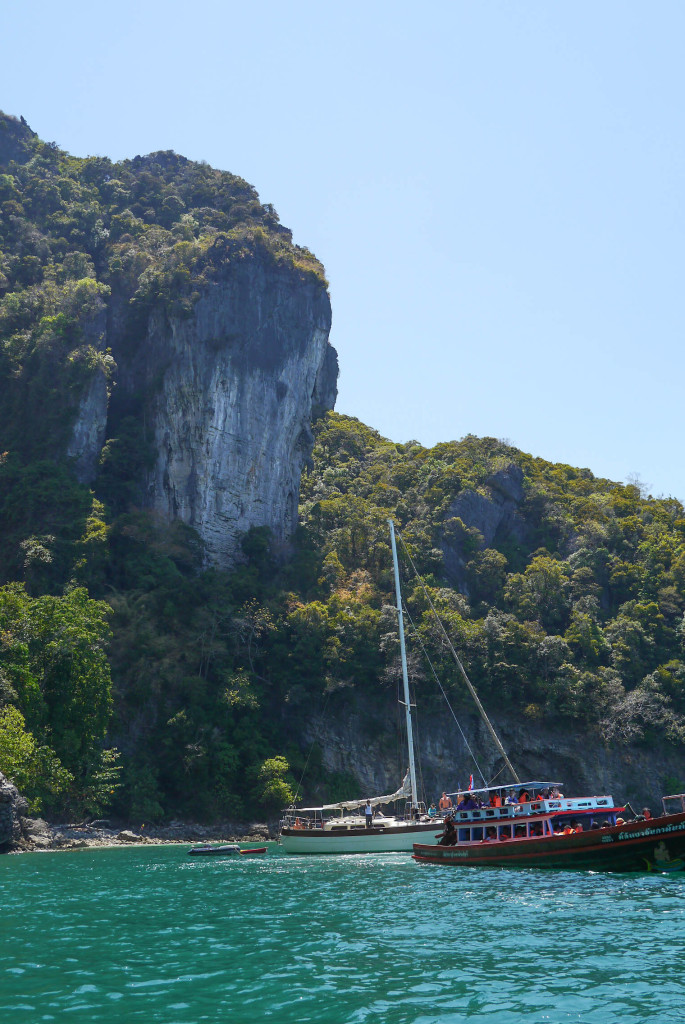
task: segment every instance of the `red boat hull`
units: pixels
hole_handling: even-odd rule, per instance
[[[260,848],[241,849],[240,852],[241,855],[254,855],[265,854],[267,851],[267,847],[258,847]]]
[[[685,812],[642,821],[638,821],[570,835],[536,837],[443,846],[414,844],[414,860],[450,866],[507,866],[616,871],[668,871],[685,869]]]

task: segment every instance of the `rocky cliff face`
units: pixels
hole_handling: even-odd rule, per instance
[[[88,386],[81,398],[77,418],[74,424],[66,453],[68,458],[74,459],[74,468],[79,482],[86,483],[92,482],[96,474],[98,460],[106,438],[108,403],[108,394],[107,383],[104,371],[99,366],[93,373]]]
[[[505,717],[489,716],[522,781],[544,780],[562,782],[568,795],[612,795],[620,805],[629,800],[636,811],[647,805],[656,813],[660,808],[668,778],[682,778],[683,758],[674,750],[622,745],[607,746],[591,734],[579,734],[559,720],[532,722],[519,715]],[[328,769],[353,774],[360,782],[360,796],[395,791],[406,771],[406,753],[387,732],[388,715],[378,720],[362,698],[336,710],[330,704],[325,718],[312,716],[303,735],[306,743],[317,742],[323,751],[323,762]],[[483,783],[467,747],[471,748],[486,779],[505,784],[512,781],[482,720],[477,715],[465,714],[458,716],[463,735],[448,712],[440,716],[419,716],[418,766],[426,797],[433,800],[444,790],[453,792],[466,785],[472,772],[477,785]]]
[[[518,466],[512,465],[490,476],[482,492],[465,489],[449,507],[441,542],[444,559],[445,574],[449,581],[464,593],[468,593],[465,569],[468,558],[464,553],[461,531],[450,529],[450,521],[459,520],[467,529],[479,531],[481,549],[492,547],[496,540],[512,537],[519,541],[523,540],[525,533],[525,523],[517,514],[524,497],[523,474]]]
[[[146,336],[131,359],[113,338],[113,354],[119,368],[117,388],[134,403],[136,394],[145,393],[139,412],[145,419],[157,458],[145,484],[145,504],[167,521],[178,519],[194,527],[205,541],[208,560],[219,565],[231,564],[240,534],[254,526],[269,526],[278,541],[286,541],[296,525],[300,475],[313,446],[312,419],[334,406],[338,360],[328,341],[331,319],[329,296],[319,281],[306,281],[263,260],[244,260],[205,291],[187,320],[169,320],[157,312],[150,318]]]
[[[105,336],[117,365],[113,383],[118,407],[145,424],[145,434],[155,453],[154,465],[141,485],[143,504],[168,522],[178,519],[195,528],[205,542],[207,562],[227,567],[234,561],[240,536],[251,527],[268,526],[278,542],[286,542],[296,525],[300,475],[313,447],[312,420],[333,407],[337,389],[337,355],[327,341],[331,323],[330,297],[320,281],[279,267],[271,261],[254,257],[233,264],[205,289],[188,318],[168,318],[160,308],[152,311],[143,336],[132,344],[114,297]],[[116,423],[108,423],[108,395],[103,373],[98,369],[83,397],[68,450],[81,481],[92,481],[106,434],[116,437]]]

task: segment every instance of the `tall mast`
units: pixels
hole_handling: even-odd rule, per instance
[[[516,783],[520,783],[520,779],[495,731],[475,690],[456,652],[441,620],[436,610],[423,580],[416,570],[410,555],[406,552],[413,569],[422,586],[425,596],[463,678],[492,737]],[[394,532],[391,522],[391,527],[394,552]]]
[[[418,794],[416,776],[412,722],[408,678],[400,581],[393,520],[389,519],[390,532],[394,571],[398,620],[402,669],[403,681],[404,703],[406,715],[406,722],[410,777],[412,793],[412,807],[416,806]]]

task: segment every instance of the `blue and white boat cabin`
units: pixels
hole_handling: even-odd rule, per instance
[[[452,814],[457,830],[457,843],[502,839],[531,838],[557,834],[566,827],[585,831],[614,824],[625,807],[616,807],[611,795],[571,797],[564,796],[562,782],[531,781],[526,782],[448,793],[453,802]]]

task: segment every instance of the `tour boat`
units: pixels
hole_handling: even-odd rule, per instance
[[[392,794],[370,798],[369,802],[378,811],[382,805],[405,800],[404,816],[393,816],[377,813],[371,818],[371,826],[367,825],[366,816],[358,810],[367,802],[365,798],[306,808],[291,807],[286,810],[281,821],[280,841],[284,852],[296,854],[331,854],[411,851],[418,834],[432,833],[443,823],[441,818],[429,818],[418,798],[412,725],[399,572],[393,521],[389,522],[394,571],[403,683],[409,765],[409,769],[400,789]]]
[[[543,795],[553,784],[536,782],[476,791],[475,797],[483,795],[486,801],[492,793],[524,791],[529,798],[526,802],[455,810],[454,833],[432,844],[414,843],[413,858],[421,862],[453,866],[532,867],[613,871],[675,871],[685,869],[685,794],[662,797],[663,813],[656,818],[639,815],[631,820],[624,820],[625,807],[615,807],[611,796],[570,798]]]

